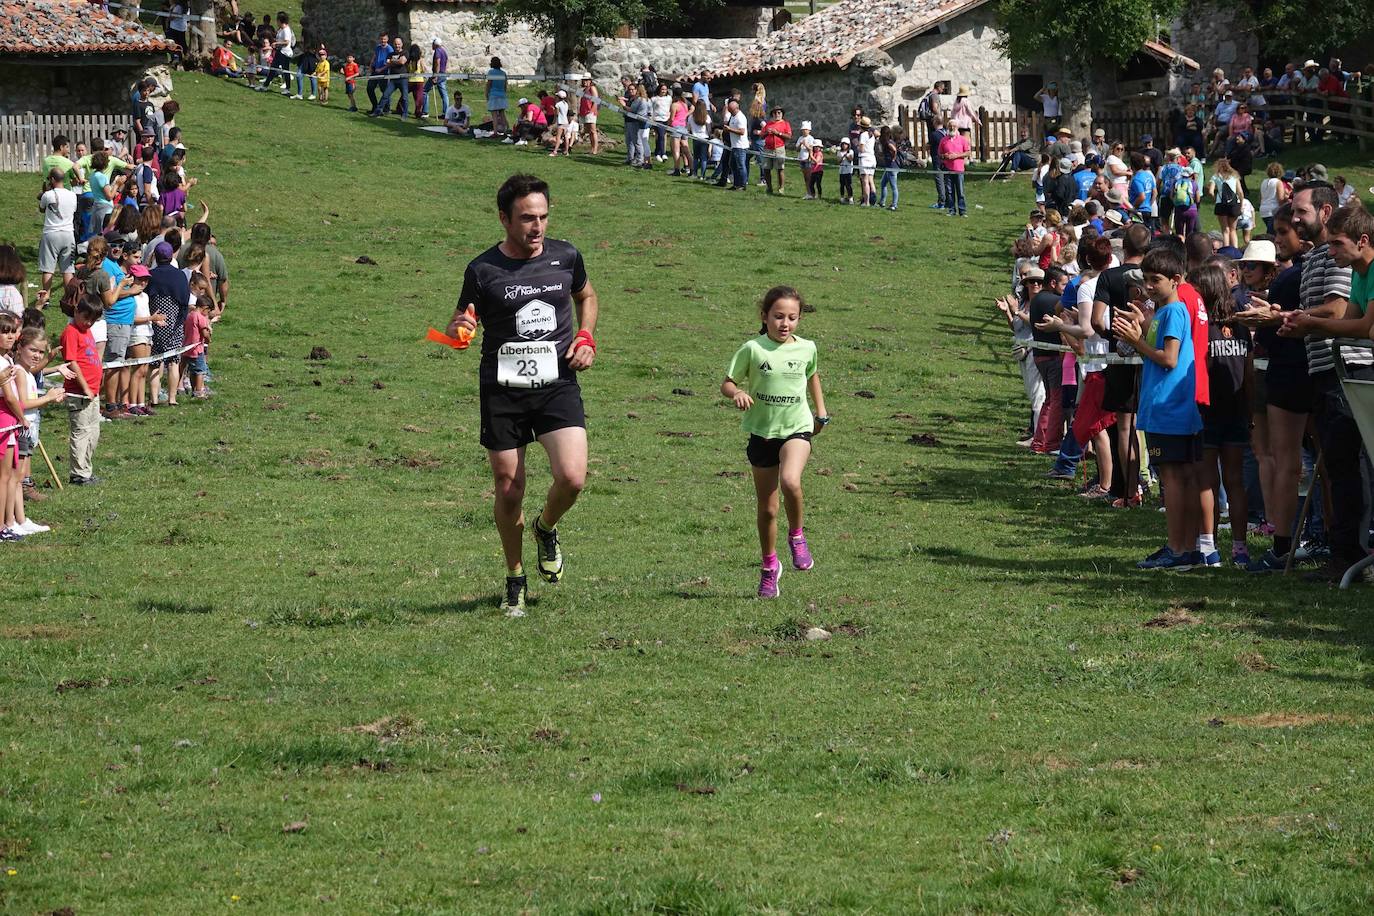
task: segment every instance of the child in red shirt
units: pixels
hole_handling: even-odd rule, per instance
[[[347,55],[346,63],[342,69],[342,74],[345,80],[345,87],[349,102],[349,112],[357,112],[355,96],[356,86],[356,80],[361,70],[353,55]]]
[[[103,376],[101,357],[90,328],[104,313],[97,301],[86,298],[76,305],[74,317],[61,336],[62,356],[77,370],[65,384],[70,424],[69,451],[70,455],[69,480],[73,485],[84,485],[99,482],[92,472],[93,455],[100,437],[101,416],[98,396]]]
[[[192,347],[186,354],[187,363],[192,383],[192,397],[202,399],[208,397],[205,380],[208,369],[206,350],[211,337],[211,325],[209,313],[213,303],[212,299],[205,295],[199,295],[188,314],[184,326],[184,339],[186,344]]]

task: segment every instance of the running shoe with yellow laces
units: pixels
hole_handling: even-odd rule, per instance
[[[559,582],[563,574],[563,560],[556,526],[550,529],[545,529],[541,522],[542,511],[536,518],[533,530],[537,548],[537,566],[540,576],[549,583]]]

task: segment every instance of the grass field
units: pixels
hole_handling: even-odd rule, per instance
[[[1162,516],[1083,505],[1012,443],[1025,414],[1005,330],[990,304],[1008,280],[1007,246],[1029,204],[1029,188],[971,182],[972,220],[932,216],[924,182],[907,182],[898,214],[719,192],[582,158],[552,162],[528,150],[456,141],[187,76],[177,82],[184,130],[233,277],[233,299],[211,352],[217,398],[106,427],[96,461],[104,486],[62,493],[34,510],[56,530],[4,550],[0,660],[0,906],[10,912],[535,912],[1358,912],[1374,907],[1369,596],[1231,572],[1167,578],[1136,573],[1132,563],[1162,541]],[[563,525],[570,577],[541,588],[527,620],[505,620],[495,609],[501,567],[477,425],[475,358],[421,342],[450,315],[465,262],[498,238],[493,191],[514,170],[533,170],[554,184],[553,234],[580,245],[602,302],[599,363],[583,379],[593,446],[590,488]],[[817,341],[832,416],[805,477],[816,570],[783,575],[781,601],[756,602],[753,504],[737,417],[716,393],[727,358],[757,328],[754,302],[773,283],[795,283],[816,306],[799,331]],[[0,236],[19,239],[32,264],[38,231],[35,176],[0,176]],[[44,423],[49,450],[62,454],[66,423],[59,412]],[[797,641],[803,622],[834,628],[830,642]],[[530,511],[547,475],[534,457]]]

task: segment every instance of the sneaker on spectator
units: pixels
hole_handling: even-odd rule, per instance
[[[26,521],[17,527],[23,535],[27,535],[50,532],[50,526],[43,525],[31,519],[26,519]]]
[[[1254,560],[1245,568],[1248,573],[1261,573],[1284,572],[1287,560],[1286,556],[1282,557],[1277,556],[1272,549],[1264,552],[1258,559]]]
[[[0,530],[0,542],[16,542],[24,539],[24,535],[17,532],[10,528],[4,528]]]
[[[1250,564],[1251,560],[1247,549],[1233,547],[1231,563],[1235,566],[1242,569],[1246,569]]]

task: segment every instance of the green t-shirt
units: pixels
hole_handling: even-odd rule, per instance
[[[55,168],[60,169],[65,175],[68,189],[74,189],[77,184],[76,179],[76,165],[71,159],[58,153],[54,152],[45,157],[42,163],[42,174],[45,178],[50,171]]]
[[[1350,298],[1350,302],[1354,303],[1359,309],[1362,315],[1367,314],[1367,305],[1374,300],[1374,266],[1369,271],[1365,273],[1360,273],[1357,268],[1352,270]]]
[[[726,375],[753,398],[754,403],[744,414],[742,425],[743,430],[766,439],[782,439],[799,432],[808,432],[813,429],[814,421],[807,401],[807,383],[818,367],[815,343],[795,336],[786,344],[779,344],[765,334],[743,344],[732,359]]]

